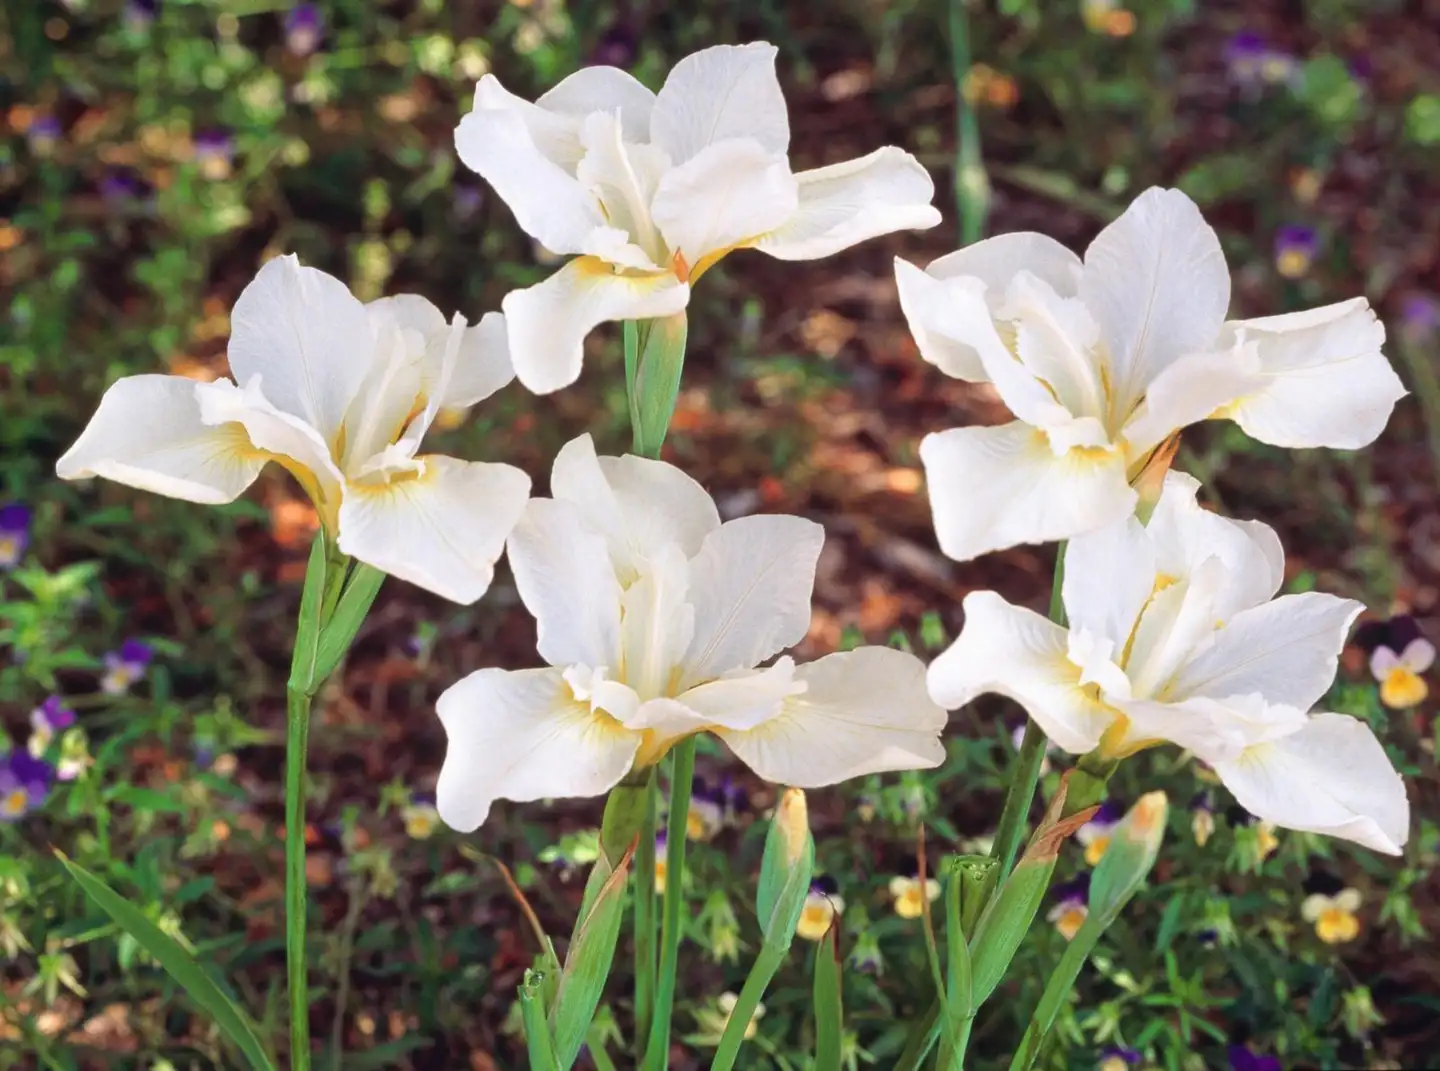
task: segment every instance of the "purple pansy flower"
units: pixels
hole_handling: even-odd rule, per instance
[[[234,146],[233,139],[229,131],[217,127],[197,132],[194,139],[195,158],[203,176],[213,180],[222,180],[230,176],[234,154]]]
[[[1098,1067],[1100,1071],[1121,1071],[1139,1064],[1143,1058],[1141,1053],[1137,1049],[1121,1046],[1112,1046],[1103,1050],[1099,1055]]]
[[[319,48],[324,34],[324,18],[317,4],[301,2],[295,5],[287,14],[285,20],[285,33],[286,47],[291,53],[302,57],[309,56]]]
[[[1409,342],[1418,342],[1431,337],[1440,327],[1440,300],[1431,295],[1420,293],[1412,293],[1406,297],[1401,307],[1401,333]]]
[[[131,639],[124,642],[119,650],[107,653],[103,659],[106,671],[101,680],[101,690],[107,694],[115,695],[123,693],[144,676],[153,657],[153,649],[141,641]]]
[[[26,506],[17,502],[0,507],[0,569],[11,569],[20,563],[29,544],[30,526],[33,512]]]
[[[75,723],[76,717],[75,712],[62,706],[59,696],[52,695],[32,711],[30,719],[33,729],[26,749],[35,757],[42,757],[57,734]]]
[[[48,763],[30,754],[28,750],[14,750],[0,762],[0,821],[15,821],[39,807],[47,796],[54,777],[54,768]]]
[[[46,113],[33,116],[26,131],[26,138],[31,151],[39,155],[47,154],[63,135],[63,127],[57,117]]]
[[[1113,831],[1124,816],[1124,806],[1119,800],[1109,799],[1102,804],[1093,817],[1076,831],[1075,837],[1077,841],[1085,850],[1086,861],[1093,865],[1097,864],[1107,848]]]
[[[1231,1045],[1228,1049],[1227,1053],[1232,1071],[1282,1071],[1282,1065],[1278,1058],[1272,1055],[1254,1053],[1248,1047],[1240,1045]]]
[[[1298,279],[1307,274],[1319,249],[1319,237],[1313,228],[1297,224],[1286,224],[1277,229],[1274,245],[1274,261],[1278,272],[1287,279]]]
[[[100,183],[100,192],[102,197],[113,206],[118,207],[140,200],[148,195],[148,188],[135,172],[128,168],[118,167],[107,170]]]
[[[124,19],[127,26],[133,30],[145,30],[154,22],[158,8],[158,0],[127,0],[124,12]]]
[[[1253,89],[1265,83],[1278,84],[1291,81],[1299,74],[1300,64],[1296,57],[1273,46],[1260,33],[1250,30],[1243,30],[1232,36],[1227,43],[1224,53],[1225,63],[1232,79],[1243,87]]]

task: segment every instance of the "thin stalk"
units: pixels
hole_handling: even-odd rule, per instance
[[[979,126],[974,105],[965,94],[965,85],[971,66],[968,17],[964,0],[950,0],[949,16],[952,56],[952,73],[957,93],[956,136],[957,140],[954,181],[962,245],[968,245],[980,239],[984,231],[990,196],[990,188],[981,153]]]
[[[1002,886],[1013,865],[1025,832],[1046,751],[1046,738],[1033,721],[1028,721],[1008,790],[991,855],[999,861],[992,892]],[[925,1014],[912,1030],[893,1071],[916,1071],[935,1045],[940,1033],[941,1002],[938,994]],[[1063,625],[1066,621],[1063,600],[1065,543],[1058,547],[1049,607],[1049,619]]]
[[[653,776],[649,779],[646,808],[635,856],[634,944],[635,962],[635,1017],[634,1054],[638,1064],[643,1057],[650,1033],[655,999],[657,925],[655,899],[655,838],[658,820],[658,787]]]
[[[1029,1025],[1009,1065],[1011,1071],[1027,1071],[1039,1056],[1041,1048],[1062,1004],[1072,990],[1080,972],[1095,944],[1095,940],[1082,941],[1077,939],[1070,942],[1051,976]]]
[[[724,1031],[711,1064],[710,1071],[731,1071],[736,1059],[747,1028],[753,1017],[755,1010],[769,983],[782,964],[789,948],[766,945],[761,950],[731,1011]]]
[[[287,730],[285,798],[285,891],[287,978],[290,1001],[291,1066],[294,1071],[308,1071],[310,1064],[309,1011],[306,946],[306,928],[308,900],[306,878],[305,817],[306,809],[306,769],[311,697],[305,690],[291,686],[287,691]]]
[[[336,1001],[335,1020],[332,1027],[331,1046],[331,1071],[342,1071],[345,1015],[349,997],[350,983],[350,965],[353,954],[355,931],[367,899],[368,885],[358,881],[352,888],[350,902],[342,926]]]
[[[660,957],[654,1010],[646,1052],[646,1067],[652,1071],[666,1071],[668,1060],[673,1002],[675,989],[684,894],[683,887],[689,808],[691,798],[697,736],[691,735],[675,746],[667,828],[667,865],[663,904]]]
[[[1033,720],[1028,721],[997,829],[992,855],[1000,861],[995,888],[1002,884],[1012,867],[1020,844],[1023,839],[1046,751],[1046,738]],[[1062,595],[1065,548],[1063,544],[1058,548],[1049,608],[1049,620],[1064,625],[1065,615]]]

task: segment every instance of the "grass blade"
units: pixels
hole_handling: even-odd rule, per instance
[[[57,857],[86,895],[139,943],[204,1011],[209,1014],[225,1034],[244,1054],[250,1066],[258,1071],[275,1071],[275,1065],[267,1054],[254,1025],[243,1010],[210,976],[195,958],[173,938],[163,932],[133,904],[117,893],[98,877],[57,851]]]

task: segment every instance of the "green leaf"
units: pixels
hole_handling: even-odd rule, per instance
[[[314,667],[314,678],[317,683],[326,679],[339,663],[349,649],[375,598],[386,574],[364,563],[356,563],[332,616],[321,630]]]
[[[840,1071],[842,1054],[843,1030],[842,971],[838,945],[838,931],[833,925],[827,937],[819,946],[816,952],[813,981],[813,997],[816,1031],[815,1071]]]
[[[210,1015],[225,1034],[245,1055],[250,1066],[258,1071],[275,1071],[275,1066],[266,1052],[255,1026],[242,1009],[177,941],[163,932],[133,904],[118,894],[99,878],[57,851],[57,857],[86,895],[111,917],[149,953],[202,1009]]]
[[[684,362],[687,334],[687,316],[683,311],[669,317],[644,321],[636,326],[627,321],[625,331],[627,390],[632,427],[634,452],[645,457],[658,457],[676,402]]]
[[[292,660],[289,686],[308,693],[318,682],[315,672],[320,634],[321,609],[326,586],[327,554],[325,535],[322,531],[314,539],[307,568],[299,613],[299,623]]]

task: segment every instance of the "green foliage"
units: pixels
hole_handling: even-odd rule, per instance
[[[0,158],[0,497],[35,509],[29,553],[0,579],[0,720],[12,746],[25,747],[29,711],[57,691],[77,710],[88,767],[21,822],[0,825],[0,1066],[233,1066],[237,1058],[156,967],[187,934],[196,960],[231,983],[264,1047],[283,1044],[279,857],[281,704],[304,542],[278,540],[275,504],[294,495],[278,473],[243,501],[211,511],[106,484],[59,485],[51,472],[107,384],[124,373],[222,370],[227,310],[263,253],[288,251],[344,277],[366,298],[404,288],[475,317],[549,272],[496,197],[454,160],[450,131],[486,71],[530,98],[616,40],[637,76],[653,85],[676,57],[703,44],[765,36],[780,44],[798,164],[815,167],[893,141],[918,151],[934,173],[947,223],[892,248],[921,262],[955,246],[956,124],[948,5],[845,2],[831,8],[706,0],[680,18],[628,20],[594,3],[369,4],[327,4],[324,44],[308,59],[285,51],[280,4],[159,3],[153,21],[125,18],[121,3],[13,4],[0,24],[7,76]],[[1297,51],[1299,78],[1255,87],[1228,82],[1217,56],[1243,16],[1178,2],[1133,3],[1134,32],[1122,38],[1088,29],[1074,6],[1009,0],[968,7],[970,57],[1014,81],[1017,103],[970,108],[991,190],[991,229],[1046,229],[1076,247],[1146,184],[1176,183],[1206,205],[1237,273],[1235,313],[1277,312],[1369,292],[1387,320],[1433,258],[1429,193],[1440,134],[1440,85],[1403,12],[1325,3],[1275,45]],[[1430,1043],[1414,1024],[1438,1008],[1428,950],[1438,832],[1424,811],[1407,857],[1397,864],[1317,838],[1281,832],[1274,852],[1195,766],[1169,748],[1127,759],[1108,784],[1122,801],[1160,787],[1176,802],[1156,871],[1096,943],[1073,1000],[1060,1004],[1039,1067],[1080,1071],[1110,1043],[1136,1047],[1154,1067],[1223,1066],[1225,1045],[1241,1037],[1299,1067],[1424,1062]],[[454,833],[407,836],[401,801],[381,807],[382,784],[428,788],[439,758],[434,691],[473,668],[523,659],[504,577],[480,607],[454,609],[387,585],[366,625],[319,638],[313,676],[322,679],[354,638],[354,667],[318,698],[310,795],[313,1010],[341,1067],[463,1066],[475,1051],[508,1068],[526,1060],[521,1023],[554,1017],[562,974],[551,962],[515,1002],[530,933],[501,878],[461,853]],[[666,442],[716,494],[749,494],[765,480],[816,490],[776,506],[826,517],[839,583],[880,568],[905,609],[877,625],[830,591],[819,602],[846,647],[893,638],[930,658],[959,626],[956,594],[1044,573],[1045,564],[1017,550],[991,572],[930,566],[918,499],[874,492],[872,472],[828,465],[839,425],[886,468],[915,465],[914,443],[953,409],[898,336],[886,247],[807,267],[805,290],[786,286],[791,269],[742,252],[706,274],[689,311],[686,381],[725,422],[704,432],[677,420]],[[834,934],[844,966],[824,987],[843,996],[842,1067],[891,1067],[936,993],[919,922],[894,913],[888,889],[923,825],[939,852],[966,852],[991,832],[1015,757],[998,701],[955,715],[945,766],[814,794],[814,867],[835,879],[846,902]],[[1419,433],[1402,413],[1374,470],[1335,454],[1276,455],[1223,428],[1187,437],[1184,467],[1204,476],[1235,515],[1284,518],[1301,569],[1289,589],[1345,590],[1378,609],[1431,587],[1424,487],[1399,482]],[[690,845],[675,1042],[700,1053],[717,1044],[688,1029],[786,928],[750,911],[767,852],[760,796],[716,836]],[[596,335],[581,389],[539,404],[511,388],[448,435],[458,456],[520,459],[535,473],[582,426],[611,448],[625,445],[624,350],[619,330]],[[633,814],[622,843],[597,839],[593,808],[500,808],[475,847],[515,862],[514,880],[552,934],[591,914],[580,889],[598,853],[617,866],[644,823]],[[814,1001],[825,944],[814,967],[794,949],[773,961],[755,1038],[733,1049],[737,1068],[803,1068],[820,1051]],[[1009,1059],[1066,948],[1041,905],[968,1048],[977,1069]],[[1405,714],[1382,709],[1364,667],[1352,667],[1328,703],[1374,724],[1407,777],[1433,778],[1433,704]],[[1330,947],[1299,916],[1302,883],[1323,868],[1365,893],[1360,940]],[[1269,264],[1273,229],[1288,221],[1317,227],[1328,245],[1305,279],[1283,282]],[[103,655],[138,637],[157,651],[144,682],[116,695],[99,689]],[[128,919],[158,943],[128,935],[73,884],[49,845],[125,896]],[[604,1014],[610,1051],[630,1067],[629,950],[622,947]],[[813,301],[859,326],[833,357],[805,339]],[[99,1055],[84,1026],[118,1006],[126,1051]],[[221,127],[234,142],[227,174],[196,158],[196,135]],[[357,570],[337,617],[357,625],[379,577]],[[1201,845],[1182,803],[1213,792],[1215,832]],[[1088,865],[1065,845],[1055,875],[1069,879]],[[855,68],[865,87],[847,98],[830,78]],[[668,380],[656,389],[656,424],[676,401]],[[1306,198],[1295,171],[1313,171],[1325,193]],[[61,124],[50,144],[36,134],[41,116]],[[702,774],[726,761],[701,745]]]

